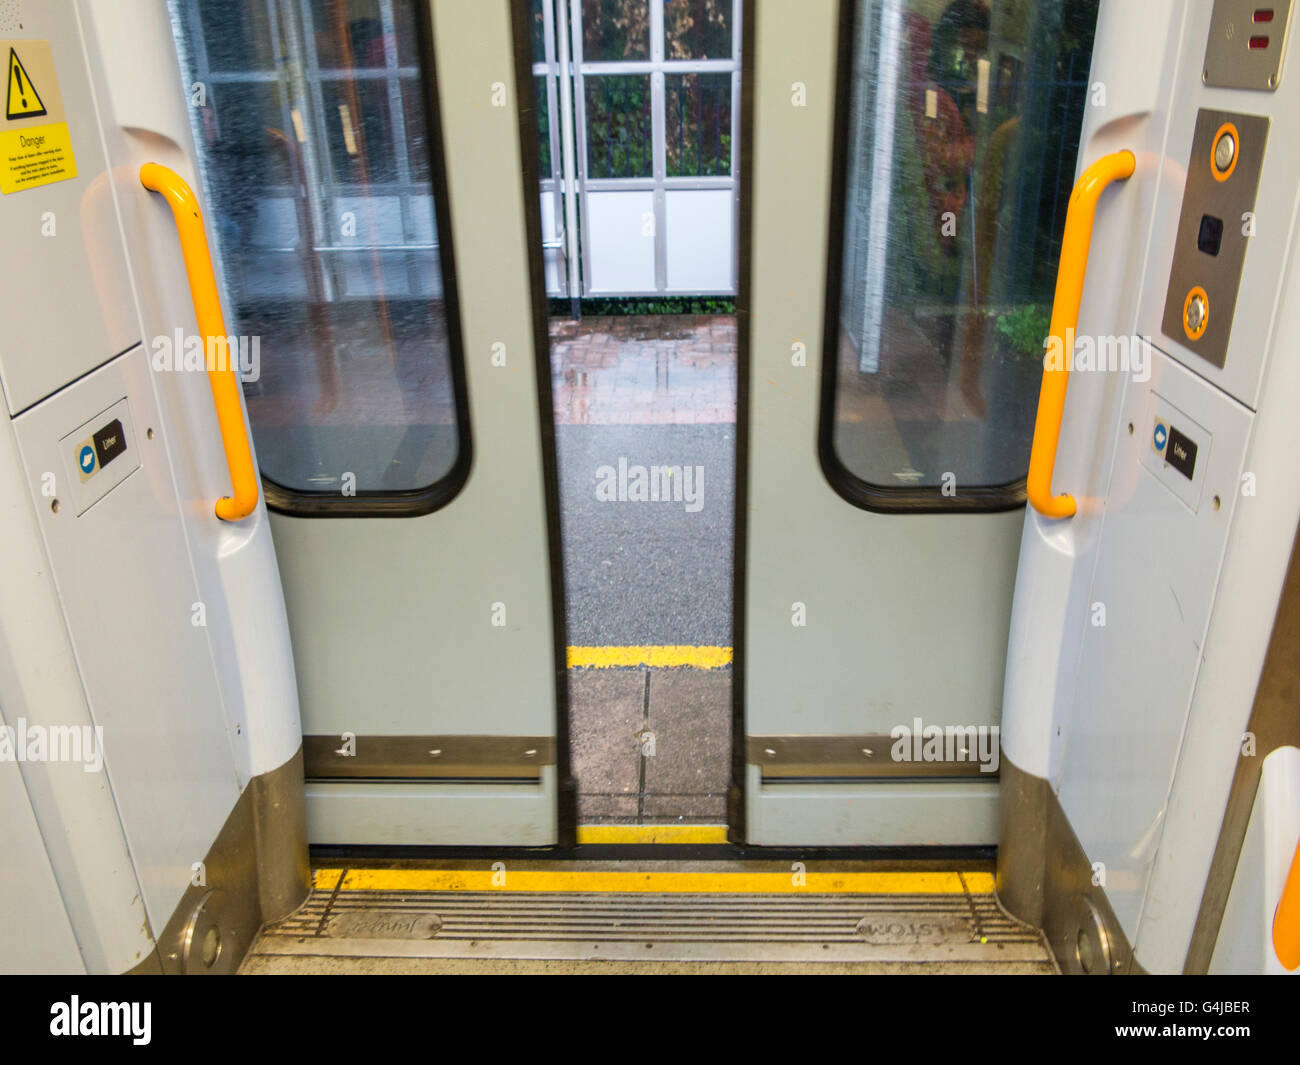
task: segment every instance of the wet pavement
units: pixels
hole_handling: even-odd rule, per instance
[[[551,321],[552,364],[570,646],[584,647],[694,645],[731,647],[735,433],[736,327],[734,316],[627,317]],[[723,823],[731,753],[731,668],[571,668],[569,680],[571,747],[581,823]]]
[[[733,315],[701,315],[697,316],[597,316],[580,320],[556,319],[551,320],[553,392],[556,425],[718,424],[735,422],[737,326]]]
[[[735,448],[736,333],[734,316],[626,316],[551,321],[552,361],[570,645],[730,644]]]

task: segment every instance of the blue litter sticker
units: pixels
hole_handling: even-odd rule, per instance
[[[80,469],[83,475],[88,475],[94,471],[96,463],[96,455],[93,447],[89,445],[84,445],[80,450],[78,460]]]
[[[1163,422],[1157,422],[1155,428],[1153,436],[1153,445],[1156,451],[1163,453],[1167,444],[1168,434],[1168,430],[1166,426]]]

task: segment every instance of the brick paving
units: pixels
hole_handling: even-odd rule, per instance
[[[556,425],[605,425],[735,423],[736,395],[737,326],[733,315],[595,316],[580,320],[552,319],[550,325],[554,408]]]

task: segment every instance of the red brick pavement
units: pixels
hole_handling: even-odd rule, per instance
[[[550,324],[554,408],[556,424],[663,424],[735,422],[737,335],[734,315],[704,315],[696,316],[595,316],[580,320],[553,319]]]

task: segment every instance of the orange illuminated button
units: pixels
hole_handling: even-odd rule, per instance
[[[1217,130],[1212,141],[1210,164],[1212,173],[1216,181],[1223,182],[1229,178],[1235,169],[1240,152],[1240,135],[1235,125],[1231,122],[1225,122]]]
[[[1209,315],[1209,306],[1208,293],[1200,286],[1195,286],[1189,292],[1185,300],[1183,314],[1183,324],[1187,338],[1194,341],[1201,338],[1207,327]]]

